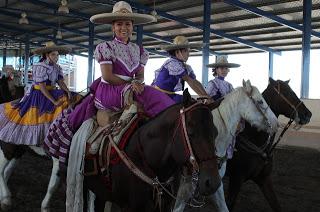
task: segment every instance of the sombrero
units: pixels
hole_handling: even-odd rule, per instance
[[[211,68],[224,67],[231,68],[235,68],[240,67],[240,65],[235,63],[229,63],[226,56],[219,56],[216,58],[216,62],[211,64],[208,64],[207,67]]]
[[[64,55],[69,53],[70,51],[71,53],[71,49],[70,47],[56,46],[54,42],[50,41],[51,42],[46,42],[46,45],[43,47],[38,48],[33,50],[33,53],[39,55],[40,55],[54,51],[58,51],[60,53],[58,54]]]
[[[90,21],[94,23],[109,24],[110,24],[114,21],[119,20],[132,20],[134,25],[137,25],[144,24],[152,22],[156,22],[156,18],[154,16],[146,14],[133,13],[130,4],[124,1],[118,1],[113,7],[113,11],[110,13],[102,13],[94,15],[90,18]]]
[[[189,43],[187,38],[184,36],[176,36],[173,41],[173,44],[166,45],[162,45],[161,48],[162,49],[166,51],[168,51],[180,49],[193,48],[197,48],[202,47],[202,44],[198,43]]]

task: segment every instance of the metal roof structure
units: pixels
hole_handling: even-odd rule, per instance
[[[128,0],[133,9],[146,14],[156,10],[158,22],[144,25],[142,41],[144,46],[152,53],[160,53],[159,45],[170,42],[177,35],[183,34],[187,36],[191,42],[203,42],[203,25],[205,9],[204,2],[210,2],[210,25],[209,34],[211,54],[234,54],[266,51],[275,53],[286,50],[296,50],[302,48],[303,0],[266,0],[262,1],[250,0],[176,0]],[[21,43],[23,49],[26,39],[30,41],[30,48],[36,47],[49,40],[54,40],[58,43],[72,46],[74,54],[81,54],[88,51],[89,45],[89,19],[92,15],[105,12],[111,12],[115,1],[109,0],[68,0],[69,14],[59,14],[57,10],[60,4],[60,0],[0,0],[0,48],[13,49],[18,49]],[[320,0],[312,0],[311,27],[311,48],[320,48]],[[94,25],[94,45],[112,37],[111,27],[107,25]],[[30,24],[18,24],[22,12],[26,13]],[[56,39],[55,35],[59,29],[62,33],[63,39]],[[194,50],[192,55],[202,55],[201,51]],[[136,40],[135,33],[132,40]]]

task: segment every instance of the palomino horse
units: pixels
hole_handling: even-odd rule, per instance
[[[249,180],[253,180],[257,184],[269,203],[273,211],[280,212],[281,208],[274,191],[272,181],[273,151],[276,144],[274,142],[274,134],[271,140],[269,139],[269,135],[263,132],[258,131],[255,127],[252,127],[246,122],[244,131],[239,134],[236,145],[236,151],[233,158],[228,162],[227,173],[229,176],[229,186],[227,198],[228,207],[231,211],[234,208],[237,196],[243,183]],[[297,125],[303,125],[309,123],[312,114],[291,89],[288,84],[288,81],[284,82],[280,80],[275,81],[271,78],[269,78],[269,84],[265,91],[262,94],[264,98],[276,116],[283,115],[292,120],[294,120]]]
[[[275,116],[272,112],[256,87],[250,85],[250,81],[243,81],[243,87],[236,88],[234,91],[225,96],[219,107],[212,111],[214,125],[218,128],[218,135],[215,141],[216,153],[220,160],[220,164],[219,173],[221,178],[224,176],[226,167],[226,154],[228,146],[232,145],[234,140],[238,124],[242,118],[243,119],[255,126],[260,130],[266,131],[268,133],[273,133],[277,130],[278,122]],[[189,180],[181,181],[178,196],[175,206],[175,212],[182,212],[184,209],[186,201],[191,198],[190,189]],[[214,201],[219,211],[228,211],[225,201],[224,196],[223,184],[221,184],[218,190],[210,197],[210,201]]]
[[[93,176],[85,176],[84,179],[85,186],[96,194],[96,198],[103,204],[96,204],[95,211],[103,211],[105,201],[110,201],[115,203],[124,210],[132,212],[144,212],[159,211],[159,207],[155,204],[153,197],[163,194],[167,195],[166,190],[160,191],[163,187],[158,182],[164,183],[172,176],[181,170],[183,166],[188,165],[194,167],[190,161],[190,155],[194,161],[199,172],[198,181],[199,190],[202,195],[208,195],[214,193],[221,183],[218,171],[217,162],[215,153],[214,142],[217,132],[212,119],[211,110],[205,105],[192,99],[186,90],[183,96],[183,103],[174,105],[170,107],[148,122],[138,129],[132,136],[127,146],[125,147],[124,152],[149,180],[147,180],[143,177],[138,177],[122,162],[112,166],[110,170],[112,182],[112,191],[108,191],[100,174]],[[160,211],[169,211],[170,204],[160,204]]]

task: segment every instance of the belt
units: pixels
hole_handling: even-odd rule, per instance
[[[154,88],[164,93],[169,94],[175,94],[177,93],[173,92],[162,89],[155,85]]]
[[[54,90],[55,88],[55,86],[46,85],[45,88],[48,90]],[[40,90],[40,85],[35,85],[32,87],[36,90]]]

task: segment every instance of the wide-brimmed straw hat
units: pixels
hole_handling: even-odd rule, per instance
[[[235,63],[229,63],[226,56],[219,56],[216,58],[216,62],[211,64],[208,64],[207,67],[211,68],[224,67],[231,68],[235,68],[240,67],[240,65]]]
[[[51,42],[46,42],[45,46],[43,47],[38,48],[33,50],[33,53],[36,54],[40,55],[54,51],[58,51],[60,53],[58,54],[64,55],[69,53],[70,51],[71,53],[71,48],[69,47],[57,46],[54,42],[50,41]]]
[[[93,15],[90,19],[91,22],[95,23],[108,24],[112,24],[113,21],[120,20],[132,20],[134,25],[137,25],[144,24],[152,22],[156,22],[156,18],[154,16],[146,14],[133,13],[130,4],[124,1],[118,1],[113,7],[113,9],[111,13],[104,13]]]
[[[14,67],[11,65],[6,65],[2,67],[2,71],[5,72],[7,72],[11,70],[12,71],[14,71]]]
[[[202,47],[202,44],[198,43],[189,43],[188,39],[184,36],[176,36],[173,41],[173,44],[166,45],[162,45],[161,48],[162,49],[166,51],[170,51],[174,50],[190,48],[197,48]]]

